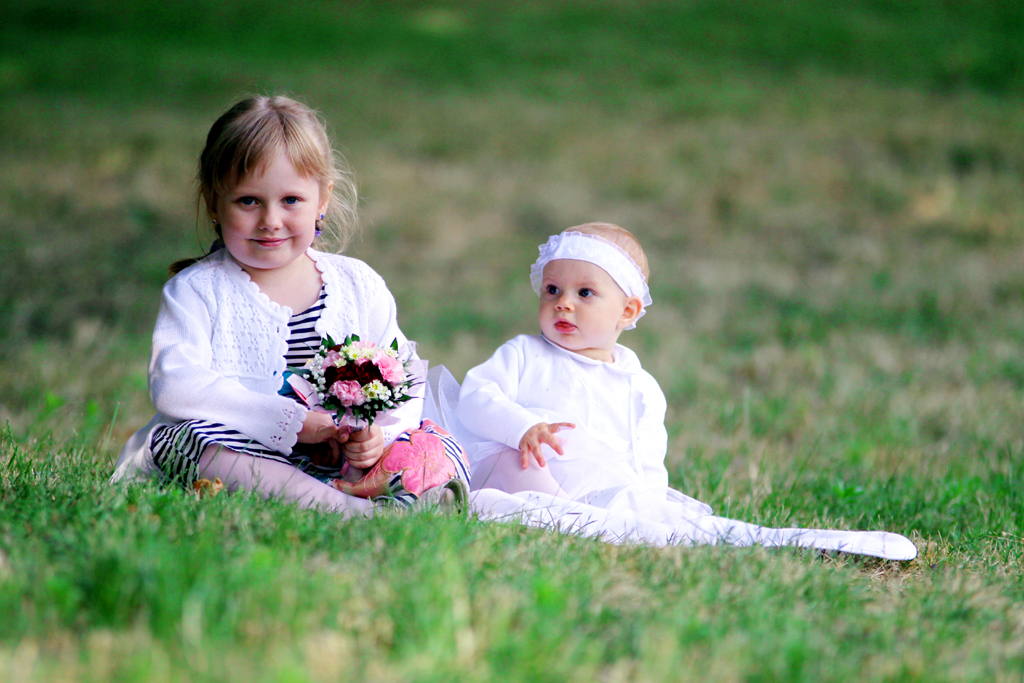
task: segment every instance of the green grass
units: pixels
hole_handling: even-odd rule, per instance
[[[350,522],[240,495],[197,499],[154,486],[124,489],[106,484],[108,468],[83,447],[45,444],[29,449],[6,435],[0,444],[4,467],[0,608],[7,617],[0,629],[0,668],[14,680],[431,680],[850,680],[992,680],[1024,664],[1019,644],[1021,546],[1005,529],[1022,529],[1018,461],[1003,463],[1010,471],[937,489],[909,476],[862,489],[847,481],[845,490],[816,477],[768,501],[759,518],[852,520],[855,525],[919,528],[920,559],[908,564],[849,557],[822,558],[808,552],[721,548],[651,550],[613,546],[519,527],[424,515]],[[714,473],[689,472],[686,478],[708,488]],[[719,480],[712,500],[735,487]],[[994,515],[986,514],[1000,498],[1010,507]],[[812,509],[823,500],[834,501],[829,511]]]
[[[457,2],[125,3],[34,0],[5,10],[0,43],[0,422],[0,680],[144,680],[1019,681],[1024,670],[1024,501],[1021,408],[1024,391],[1024,16],[1019,3],[863,0],[846,2]],[[202,252],[209,242],[190,192],[195,159],[212,118],[240,94],[251,90],[296,93],[322,110],[358,176],[363,230],[350,250],[384,275],[398,300],[401,325],[429,359],[460,376],[514,334],[535,331],[535,300],[525,274],[546,235],[588,219],[617,221],[638,234],[651,258],[654,305],[637,330],[623,336],[668,394],[671,483],[729,515],[764,524],[889,529],[912,537],[922,554],[901,564],[792,551],[623,548],[516,527],[445,518],[395,517],[349,522],[239,495],[200,500],[154,486],[114,488],[106,481],[121,443],[152,414],[145,388],[148,340],[168,262]]]

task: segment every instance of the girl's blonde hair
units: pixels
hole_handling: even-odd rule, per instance
[[[334,183],[324,218],[317,222],[323,233],[313,242],[318,248],[336,251],[344,249],[356,228],[357,190],[350,171],[341,156],[334,151],[324,123],[315,111],[294,99],[282,96],[271,97],[253,95],[239,101],[218,118],[209,131],[205,146],[200,156],[197,176],[198,198],[205,207],[208,215],[214,216],[218,197],[228,192],[241,180],[255,172],[259,172],[283,152],[300,174],[318,181],[321,195]],[[200,259],[188,259],[171,264],[171,274],[176,273]],[[213,226],[219,240],[222,236],[220,223]]]

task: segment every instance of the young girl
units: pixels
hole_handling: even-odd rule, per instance
[[[806,546],[912,560],[917,550],[909,540],[895,533],[772,529],[714,516],[709,506],[670,488],[664,461],[667,449],[666,400],[654,378],[643,370],[635,353],[616,343],[623,330],[632,329],[651,303],[646,256],[635,237],[616,225],[596,223],[578,226],[548,239],[531,271],[531,281],[540,298],[539,319],[542,336],[519,335],[499,348],[489,361],[467,372],[456,408],[461,426],[482,440],[472,444],[464,440],[472,462],[473,509],[489,516],[522,514],[557,524],[566,519],[574,530],[583,526],[658,543],[716,543]],[[516,501],[498,492],[519,495]]]
[[[391,497],[408,504],[421,497],[436,501],[463,493],[467,476],[460,446],[433,423],[420,421],[422,398],[409,400],[379,425],[352,432],[340,429],[331,418],[282,395],[285,368],[304,365],[327,335],[339,340],[351,334],[385,347],[397,340],[408,359],[416,353],[397,325],[394,299],[379,275],[359,260],[313,249],[335,231],[342,246],[354,221],[356,196],[353,180],[336,159],[326,130],[314,111],[285,97],[249,97],[235,104],[213,124],[199,161],[198,192],[218,239],[205,257],[172,265],[155,328],[149,374],[150,393],[158,414],[129,440],[119,459],[113,480],[159,475],[190,487],[199,477],[222,480],[229,490],[247,489],[349,514],[371,514],[375,502],[348,494]],[[368,475],[357,486],[341,479],[343,468]]]

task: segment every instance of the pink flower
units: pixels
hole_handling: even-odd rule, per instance
[[[393,385],[404,381],[406,377],[403,365],[399,360],[382,351],[372,360],[378,368],[384,381]]]
[[[338,399],[343,406],[347,407],[355,405],[362,405],[366,400],[360,384],[355,381],[348,380],[335,382],[330,389],[330,393]]]
[[[333,350],[327,352],[324,358],[323,367],[341,367],[344,363],[344,358],[340,352]]]

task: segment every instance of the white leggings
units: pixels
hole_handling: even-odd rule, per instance
[[[289,464],[270,459],[241,454],[216,445],[206,448],[199,460],[198,476],[209,479],[220,478],[228,491],[251,490],[259,492],[264,498],[277,497],[294,502],[303,507],[341,513],[346,516],[372,516],[374,505],[372,501],[347,495],[303,472]]]
[[[486,488],[497,489],[511,494],[530,491],[545,493],[560,498],[570,498],[552,475],[549,467],[540,467],[531,456],[527,470],[522,468],[520,451],[512,448],[505,449],[474,464],[472,468],[471,490],[475,491]]]

